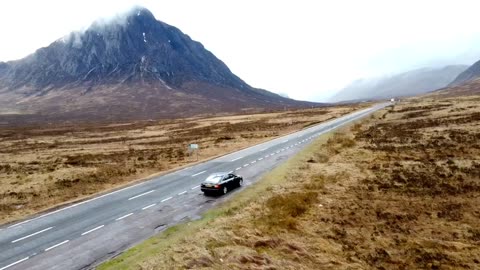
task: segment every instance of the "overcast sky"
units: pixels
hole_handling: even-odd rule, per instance
[[[177,27],[194,39],[203,43],[205,47],[226,63],[234,73],[253,86],[288,95],[297,99],[321,101],[353,80],[360,78],[395,73],[421,67],[454,64],[471,64],[480,58],[480,29],[477,18],[480,2],[459,0],[451,1],[432,0],[414,1],[356,1],[258,0],[239,0],[235,1],[215,0],[118,0],[112,1],[90,0],[61,1],[9,0],[0,2],[0,62],[21,58],[73,31],[87,27],[97,18],[110,17],[135,5],[143,6],[151,10],[157,19]]]

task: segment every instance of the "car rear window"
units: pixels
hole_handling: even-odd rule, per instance
[[[222,180],[223,176],[224,175],[211,175],[204,181],[207,183],[218,183]]]

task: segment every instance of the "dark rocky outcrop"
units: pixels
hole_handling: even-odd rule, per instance
[[[288,99],[264,90],[253,88],[231,72],[227,66],[204,47],[201,43],[194,41],[175,27],[156,20],[152,13],[146,9],[138,7],[123,15],[108,21],[97,21],[84,32],[75,32],[54,42],[50,46],[40,49],[23,59],[0,64],[0,113],[28,113],[69,117],[143,118],[188,116],[197,114],[240,111],[247,108],[262,109],[311,106],[313,104]]]

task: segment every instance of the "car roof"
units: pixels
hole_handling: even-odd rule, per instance
[[[223,176],[229,174],[228,172],[215,172],[217,173],[213,173],[208,176]]]

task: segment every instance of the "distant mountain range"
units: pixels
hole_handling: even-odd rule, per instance
[[[293,100],[264,90],[252,87],[231,72],[227,66],[204,47],[201,43],[194,41],[175,27],[156,20],[152,13],[146,9],[139,7],[108,22],[96,22],[84,32],[75,32],[20,60],[0,64],[0,114],[29,114],[54,119],[144,119],[162,117],[178,117],[221,112],[237,112],[243,110],[270,109],[289,107],[308,107],[319,104]]]
[[[459,65],[452,65],[439,68],[424,68],[390,76],[378,78],[363,79],[354,81],[348,86],[340,91],[330,99],[331,102],[365,100],[388,99],[398,97],[412,96],[422,94],[442,88],[446,86],[450,83],[462,72],[466,70],[469,66]]]

